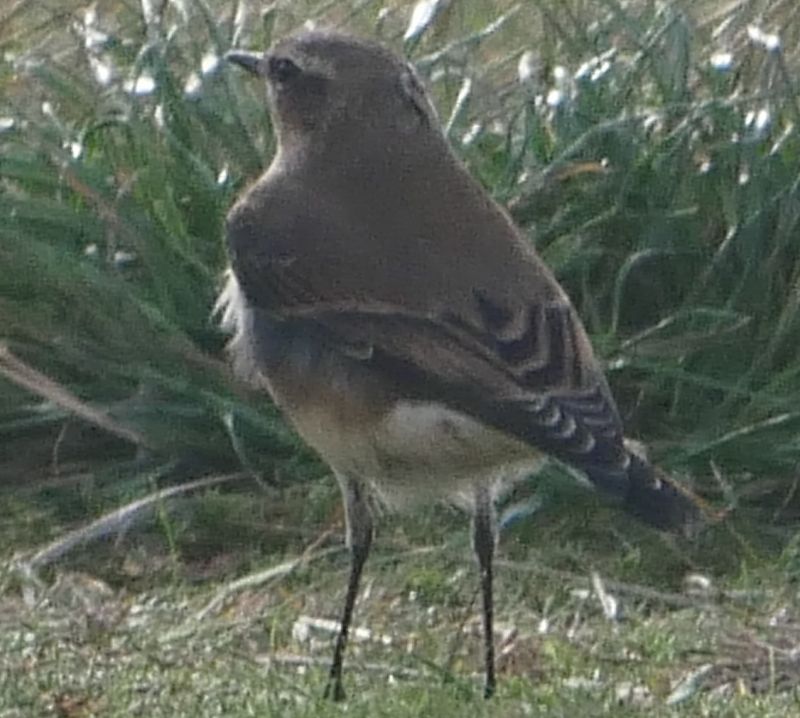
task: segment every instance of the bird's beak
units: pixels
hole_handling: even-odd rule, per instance
[[[264,56],[254,53],[236,50],[226,52],[225,59],[242,67],[249,72],[258,76],[265,76],[268,66]]]

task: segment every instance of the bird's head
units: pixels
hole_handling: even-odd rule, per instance
[[[266,80],[271,114],[281,143],[328,134],[338,140],[368,141],[372,137],[381,137],[389,144],[395,132],[406,135],[434,130],[438,135],[438,122],[435,111],[412,66],[380,45],[345,35],[319,32],[304,32],[280,40],[263,55],[232,50],[226,58]]]

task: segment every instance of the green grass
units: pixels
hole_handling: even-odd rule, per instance
[[[798,576],[800,342],[800,21],[786,0],[743,3],[555,0],[445,3],[428,28],[403,45],[412,2],[280,2],[262,13],[257,4],[227,0],[151,3],[33,3],[21,1],[0,9],[0,485],[3,572],[0,583],[0,716],[72,715],[58,695],[89,701],[83,714],[212,715],[627,715],[788,715],[797,711],[797,669],[781,662],[797,644],[792,588]],[[606,366],[630,434],[648,443],[654,458],[733,516],[693,542],[671,543],[600,505],[553,466],[513,498],[543,504],[532,519],[504,531],[499,617],[521,629],[495,704],[485,706],[475,679],[479,643],[471,628],[472,575],[463,516],[446,509],[405,520],[382,520],[379,553],[368,566],[371,596],[362,599],[358,623],[397,636],[391,646],[360,645],[348,675],[352,699],[345,710],[318,701],[325,666],[265,668],[258,659],[274,650],[325,663],[330,638],[293,639],[291,628],[300,615],[335,617],[342,594],[344,557],[318,556],[321,546],[337,545],[341,517],[335,485],[264,397],[245,392],[230,376],[211,311],[225,261],[221,229],[227,206],[269,161],[273,141],[260,86],[216,60],[231,46],[260,48],[309,19],[351,29],[406,51],[424,75],[456,151],[523,228],[571,294]],[[12,562],[127,502],[200,477],[238,471],[247,478],[168,502],[100,541],[74,548],[30,583]],[[309,545],[313,563],[264,587],[236,594],[233,607],[176,633],[228,581],[301,554]],[[593,569],[610,581],[667,592],[674,601],[621,592],[628,618],[615,624],[603,619],[593,598],[577,599]],[[682,604],[681,579],[690,570],[712,576],[717,589],[754,596]],[[663,705],[674,684],[704,662],[714,667],[695,695],[673,709]],[[110,618],[86,602],[95,590],[76,575],[107,583]],[[653,703],[616,702],[621,682],[646,687]],[[390,686],[386,675],[403,667],[417,673]],[[552,633],[537,633],[542,618],[552,619]],[[404,647],[412,634],[420,655]]]
[[[330,633],[312,627],[298,632],[305,619],[335,615],[343,594],[346,560],[343,550],[326,556],[311,554],[308,564],[268,582],[234,592],[208,610],[219,587],[215,581],[157,581],[146,589],[131,577],[113,587],[85,571],[64,568],[39,596],[39,604],[26,606],[16,592],[6,591],[0,605],[0,706],[6,715],[50,715],[52,703],[74,701],[86,705],[84,715],[121,715],[132,711],[157,716],[270,715],[293,716],[364,715],[692,715],[769,716],[790,715],[797,710],[796,661],[788,656],[798,619],[793,590],[775,580],[774,569],[714,587],[725,590],[724,598],[696,597],[665,590],[645,601],[634,584],[607,584],[623,608],[624,620],[607,621],[587,583],[588,553],[572,552],[573,571],[545,566],[558,560],[526,549],[526,563],[501,564],[498,574],[498,627],[501,683],[498,697],[488,705],[480,695],[480,627],[473,605],[476,574],[464,560],[469,553],[466,528],[439,511],[427,512],[414,523],[385,521],[359,602],[356,627],[369,629],[371,637],[353,642],[345,679],[351,700],[339,708],[320,700],[330,649]],[[157,563],[167,556],[149,548],[144,569],[137,565],[133,547],[94,555],[93,573],[113,560],[131,573],[158,574]],[[672,707],[664,703],[699,670],[706,670],[701,681]],[[501,546],[502,557],[524,550],[514,539]],[[603,572],[620,568],[595,556],[593,566]],[[424,528],[427,544],[418,544],[413,532]]]

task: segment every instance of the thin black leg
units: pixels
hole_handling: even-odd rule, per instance
[[[357,596],[362,570],[369,553],[373,532],[372,516],[368,505],[365,488],[361,483],[343,476],[338,476],[344,500],[346,516],[347,540],[351,555],[351,563],[346,596],[340,627],[335,646],[327,685],[323,696],[340,702],[346,698],[342,683],[343,660],[355,602]]]
[[[478,487],[475,496],[475,512],[473,526],[473,547],[478,561],[482,596],[484,639],[485,673],[485,683],[484,696],[489,699],[494,694],[496,686],[493,631],[493,557],[495,549],[496,539],[494,508],[489,490],[485,487]]]

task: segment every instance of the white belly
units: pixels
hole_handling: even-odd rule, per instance
[[[456,499],[471,494],[477,484],[490,485],[495,491],[502,482],[516,480],[536,470],[541,462],[539,455],[528,446],[480,423],[467,416],[438,404],[416,401],[397,402],[383,418],[368,429],[362,428],[353,432],[334,432],[330,421],[319,411],[295,417],[296,426],[307,442],[314,447],[336,471],[371,482],[384,503],[396,508],[441,497]]]

